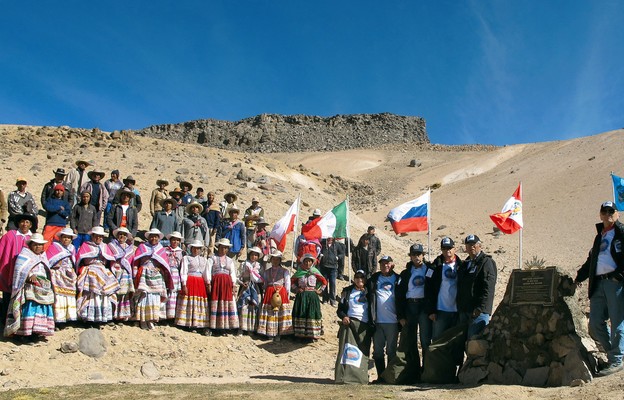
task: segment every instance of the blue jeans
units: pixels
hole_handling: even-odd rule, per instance
[[[461,312],[459,315],[459,323],[468,323],[467,341],[481,333],[488,324],[490,319],[490,315],[486,313],[479,314],[476,318],[472,318],[471,313]]]
[[[621,364],[624,352],[624,297],[623,282],[619,282],[611,279],[605,280],[597,280],[595,289],[590,300],[589,331],[591,337],[599,343],[607,354],[609,363]],[[610,326],[606,323],[610,319]]]
[[[436,319],[433,323],[433,327],[432,340],[436,340],[438,338],[447,330],[457,325],[458,319],[458,312],[449,312],[437,310],[436,315]]]
[[[327,279],[328,283],[326,287],[323,292],[323,301],[331,300],[332,301],[336,301],[336,290],[337,268],[330,268],[321,266],[320,271],[325,278]]]
[[[86,234],[78,234],[76,238],[72,242],[77,252],[81,245],[81,244],[87,241],[90,241],[91,238],[90,235]]]
[[[376,323],[373,338],[373,358],[375,362],[384,363],[384,349],[387,356],[388,361],[392,360],[396,354],[398,340],[399,328],[398,323]]]
[[[107,221],[108,216],[112,209],[112,205],[113,206],[111,202],[108,202],[107,204],[104,212],[103,227],[106,230],[110,229],[109,228]],[[111,234],[112,236],[112,231]]]

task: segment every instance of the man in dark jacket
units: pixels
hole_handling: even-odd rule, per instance
[[[483,331],[489,320],[492,313],[497,271],[496,264],[492,257],[483,252],[481,241],[477,235],[468,235],[464,241],[468,257],[458,272],[458,290],[457,301],[460,323],[468,322],[468,339]]]
[[[320,262],[319,264],[322,275],[328,280],[328,284],[324,290],[322,298],[324,303],[329,300],[331,306],[336,306],[336,285],[338,262],[338,250],[333,238],[322,239],[321,246]]]
[[[381,253],[382,248],[381,247],[381,243],[379,238],[375,235],[376,229],[374,226],[368,226],[367,233],[369,237],[368,253],[369,259],[369,263],[372,267],[371,273],[377,272],[377,258]]]
[[[597,234],[594,240],[593,246],[586,261],[577,272],[575,282],[579,283],[589,279],[588,293],[590,301],[589,332],[593,339],[599,343],[607,354],[609,366],[599,372],[599,376],[605,376],[623,370],[624,337],[624,224],[618,221],[619,213],[615,203],[606,200],[600,207],[600,217],[601,223],[596,224]],[[609,328],[607,320],[611,320]]]
[[[420,332],[420,341],[423,355],[431,342],[432,323],[425,309],[425,293],[426,277],[429,267],[424,260],[424,249],[422,244],[415,244],[410,247],[409,256],[411,261],[407,263],[406,268],[400,273],[400,282],[396,290],[396,298],[397,316],[402,327],[408,325],[409,337],[400,340],[408,340],[409,346],[409,351],[413,351],[418,352],[417,339]]]
[[[43,208],[47,211],[45,204],[47,200],[53,196],[54,192],[54,188],[57,184],[61,184],[64,188],[63,199],[68,202],[72,205],[74,204],[74,199],[71,190],[71,184],[64,181],[66,174],[65,170],[62,168],[58,168],[54,173],[54,178],[49,181],[44,185],[41,196],[41,203]]]
[[[138,230],[138,211],[135,207],[131,205],[131,201],[135,196],[134,192],[123,189],[119,191],[120,203],[114,205],[109,215],[107,221],[110,231],[110,235],[113,236],[113,231],[121,227],[125,227],[130,231],[132,235],[136,237]]]
[[[457,275],[462,263],[461,259],[455,254],[455,245],[453,240],[448,237],[444,237],[441,242],[441,248],[442,254],[435,259],[432,264],[432,272],[427,271],[427,278],[431,279],[425,283],[426,311],[433,323],[432,338],[434,341],[443,334],[446,330],[455,326],[458,322],[457,291],[458,282]]]
[[[375,325],[375,331],[373,337],[373,357],[378,376],[379,378],[385,369],[386,364],[384,356],[384,350],[389,362],[395,357],[397,348],[399,331],[396,310],[395,295],[396,287],[399,282],[399,275],[393,271],[394,267],[393,259],[389,256],[383,256],[379,261],[380,271],[373,274],[367,283],[368,287],[369,302],[372,320]],[[380,377],[377,382],[383,381]]]

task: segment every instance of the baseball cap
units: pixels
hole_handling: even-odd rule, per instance
[[[476,235],[469,235],[465,238],[464,243],[465,244],[474,244],[480,242],[480,238]]]
[[[616,205],[614,202],[610,201],[606,201],[601,204],[601,208],[600,209],[602,210],[606,208],[610,208],[617,211],[618,210]]]
[[[410,246],[409,253],[409,255],[413,255],[422,254],[424,253],[424,247],[421,245],[423,244],[412,244],[414,245]]]
[[[441,242],[441,248],[453,248],[455,247],[455,243],[454,242],[451,238],[447,237],[444,237]]]
[[[387,256],[382,256],[379,261],[379,263],[386,263],[393,262],[393,261],[392,257],[385,255]]]

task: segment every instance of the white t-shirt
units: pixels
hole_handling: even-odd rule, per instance
[[[361,291],[354,288],[349,295],[348,302],[349,309],[347,314],[350,318],[354,318],[362,322],[368,323],[368,303],[365,291]]]
[[[409,279],[407,292],[406,297],[420,299],[424,298],[425,294],[425,276],[427,268],[424,264],[418,268],[411,268],[411,274]]]
[[[441,311],[450,312],[456,312],[457,310],[456,298],[457,294],[457,273],[456,262],[448,263],[444,263],[442,267],[442,278],[440,288],[438,295],[438,304],[437,309]]]
[[[394,274],[387,277],[380,274],[377,283],[376,291],[377,305],[377,310],[376,323],[398,323],[396,312],[395,299],[395,290],[397,278]]]
[[[602,239],[600,245],[600,250],[597,261],[596,275],[601,275],[610,273],[616,270],[617,266],[611,254],[611,244],[614,238],[615,233],[615,229],[611,229],[602,236]]]

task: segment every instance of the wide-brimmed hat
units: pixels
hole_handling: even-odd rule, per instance
[[[125,227],[121,227],[114,230],[113,231],[113,236],[116,238],[119,232],[127,233],[126,234],[128,239],[132,239],[133,237],[132,233],[126,228]]]
[[[169,240],[172,238],[177,238],[181,240],[185,239],[184,238],[181,233],[177,231],[174,231],[167,235],[166,234],[166,238]]]
[[[228,197],[231,197],[232,199],[232,203],[236,201],[238,198],[236,194],[230,192],[225,194],[224,197],[225,200],[228,201]]]
[[[251,252],[258,254],[260,256],[262,255],[262,251],[259,247],[255,246],[248,249],[248,253],[253,253]]]
[[[87,173],[88,178],[92,180],[95,175],[99,175],[101,180],[106,175],[104,171],[96,170],[92,170]]]
[[[156,185],[159,186],[162,184],[166,185],[165,186],[169,185],[169,181],[165,179],[159,179],[156,181]]]
[[[314,216],[321,216],[321,210],[317,208],[316,210],[315,208],[312,214]]]
[[[184,193],[178,188],[175,189],[169,192],[169,194],[172,198],[174,195],[178,195],[180,197],[184,196]]]
[[[301,257],[301,261],[303,261],[307,259],[312,259],[310,260],[316,261],[316,257],[310,253],[306,253]]]
[[[84,160],[77,160],[75,163],[76,167],[77,166],[82,163],[87,164],[85,165],[90,166],[94,165],[93,161],[89,160],[90,161]]]
[[[128,182],[132,182],[132,184],[136,184],[136,180],[130,175],[129,175],[124,179],[123,180],[124,185],[128,183]]]
[[[236,208],[237,207],[233,207],[228,210],[228,214],[230,215],[234,212],[236,212],[240,214],[240,209]]]
[[[187,247],[191,247],[202,248],[204,247],[204,242],[201,240],[193,240],[189,245],[188,243]]]
[[[215,243],[215,245],[218,249],[219,246],[231,247],[232,245],[229,239],[225,238],[221,238],[220,240]]]
[[[171,203],[174,209],[175,208],[178,206],[178,205],[176,200],[172,198],[167,198],[160,201],[161,208],[162,206],[164,209],[165,203]]]
[[[43,235],[40,233],[35,233],[27,240],[27,244],[29,244],[32,242],[39,244],[44,244],[48,243],[48,241],[44,239]]]
[[[122,189],[117,192],[119,196],[120,199],[123,194],[128,195],[131,199],[136,197],[136,195],[133,191],[125,189]]]
[[[77,233],[76,235],[71,228],[67,227],[65,227],[60,231],[55,234],[55,236],[58,240],[62,236],[70,236],[73,238],[77,237]]]
[[[103,227],[101,226],[95,226],[87,233],[90,235],[94,235],[105,236],[106,234]]]
[[[144,235],[145,239],[149,239],[150,236],[154,235],[158,235],[160,240],[162,240],[164,236],[164,235],[160,230],[156,228],[153,228],[148,231],[146,231]]]
[[[283,257],[283,253],[280,251],[274,248],[268,256],[268,259],[274,258],[274,257],[282,259]],[[267,268],[269,268],[271,264],[267,264]]]
[[[57,168],[57,170],[52,172],[56,175],[63,175],[63,176],[67,175],[67,172],[66,174],[65,169],[61,168]]]
[[[203,206],[199,203],[195,201],[193,201],[187,205],[185,209],[186,209],[187,214],[191,214],[191,210],[193,207],[197,207],[199,208],[199,212],[200,214],[203,210]]]
[[[180,188],[184,187],[182,186],[187,186],[189,191],[192,190],[193,186],[190,182],[186,181],[181,181],[179,184]]]
[[[26,220],[30,221],[33,225],[36,223],[37,219],[37,217],[30,214],[19,214],[15,216],[15,221],[19,224],[20,221],[22,220]]]
[[[261,217],[256,221],[256,225],[267,225],[268,227],[269,223],[270,222],[267,222],[263,217]]]

